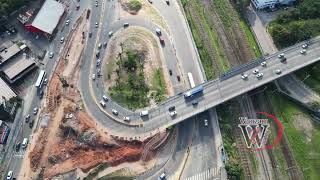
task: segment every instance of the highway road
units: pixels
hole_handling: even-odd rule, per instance
[[[170,98],[156,107],[149,110],[149,117],[141,120],[139,116],[133,115],[131,116],[138,118],[142,123],[140,128],[134,127],[129,125],[125,126],[117,121],[111,122],[110,119],[118,119],[118,121],[122,121],[121,116],[122,118],[121,111],[119,117],[105,114],[98,105],[94,106],[88,106],[89,111],[97,118],[102,125],[110,128],[110,132],[125,137],[146,137],[150,135],[150,133],[155,133],[158,129],[162,130],[172,125],[180,122],[199,113],[211,108],[246,92],[276,79],[317,61],[320,59],[320,38],[316,38],[312,40],[311,39],[309,47],[305,55],[300,54],[301,47],[301,43],[283,50],[287,59],[284,63],[279,61],[276,54],[270,56],[265,58],[267,66],[262,68],[258,62],[256,66],[250,68],[242,73],[248,74],[248,80],[241,80],[241,74],[236,75],[224,80],[216,79],[203,84],[204,88],[203,95],[196,98],[199,102],[198,106],[193,106],[190,101],[186,101],[182,93]],[[167,107],[175,105],[177,112],[177,117],[170,117]],[[264,75],[262,79],[257,79],[252,73],[253,69],[258,68]],[[96,103],[92,100],[95,97],[88,98],[84,97],[86,103],[91,104]],[[273,71],[279,69],[283,72],[278,75]]]
[[[19,179],[23,179],[23,177],[18,177],[19,172],[21,167],[22,160],[25,153],[25,150],[20,149],[18,152],[14,150],[14,145],[18,142],[22,142],[24,138],[32,138],[31,134],[34,131],[30,128],[28,123],[25,123],[25,116],[30,113],[31,119],[35,120],[34,128],[37,126],[37,121],[38,117],[34,116],[32,112],[34,107],[40,107],[43,102],[37,94],[37,90],[33,84],[31,88],[28,92],[28,97],[24,101],[22,106],[16,116],[15,122],[15,126],[13,126],[10,135],[11,136],[8,140],[8,144],[7,154],[4,158],[4,165],[7,167],[4,174],[6,175],[8,171],[13,170],[13,176]],[[44,65],[40,65],[40,68],[44,69],[47,73],[47,77],[51,76],[53,68],[55,65],[57,59],[59,59],[58,55],[62,45],[59,41],[61,37],[66,37],[70,31],[72,27],[72,25],[81,14],[85,8],[89,5],[87,1],[81,1],[81,6],[79,11],[75,11],[75,4],[71,3],[69,8],[71,10],[66,17],[66,19],[70,19],[70,25],[65,27],[64,23],[64,19],[61,25],[62,27],[58,27],[59,30],[55,38],[48,46],[47,50],[55,53],[54,58],[50,59],[47,55],[44,60]],[[44,85],[43,89],[47,88]],[[31,41],[37,41],[36,39]]]

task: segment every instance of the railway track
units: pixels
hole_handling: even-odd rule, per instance
[[[202,23],[200,22],[202,21],[198,13],[197,14],[197,9],[196,5],[194,1],[190,1],[190,3],[188,3],[187,9],[190,13],[192,17],[194,22],[198,22],[199,23],[194,23],[196,27],[200,34],[200,37],[204,46],[210,57],[213,64],[214,74],[213,75],[214,77],[218,77],[222,72],[219,70],[222,69],[222,68],[215,57],[217,57],[217,55],[209,39],[211,39],[210,38],[206,32],[204,27]]]
[[[251,100],[247,94],[245,95],[243,95],[240,102],[241,103],[243,108],[243,112],[247,114],[245,115],[250,118],[256,118],[256,112],[253,105]],[[264,179],[268,180],[272,180],[273,178],[272,174],[269,169],[268,166],[266,159],[266,150],[262,150],[260,151],[256,151],[257,156],[260,160],[261,163],[260,163],[263,169],[262,173],[263,173]]]
[[[290,179],[294,180],[303,179],[302,175],[296,161],[295,160],[289,145],[288,140],[285,134],[284,133],[280,143],[281,147],[287,166],[287,173]],[[272,107],[272,105],[270,99],[264,94],[257,94],[255,98],[256,100],[257,98],[259,102],[266,102],[262,104],[260,103],[256,105],[261,107],[258,108],[262,111],[266,111],[270,113],[274,114]],[[277,177],[279,177],[279,173],[277,174]],[[275,172],[278,172],[276,168]],[[276,165],[273,166],[276,167]]]

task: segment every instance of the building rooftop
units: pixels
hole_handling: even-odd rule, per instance
[[[4,74],[10,79],[8,80],[14,80],[18,75],[32,66],[36,65],[35,64],[35,63],[31,58],[25,59],[27,58],[22,58],[20,59],[10,66],[3,70]]]
[[[54,0],[46,0],[39,11],[32,23],[32,26],[42,31],[47,33],[52,34],[65,10],[64,6],[60,3]]]
[[[2,64],[8,60],[22,50],[20,48],[17,44],[13,44],[12,46],[4,50],[0,53],[0,65]]]
[[[0,103],[1,105],[4,101],[4,97],[7,101],[8,100],[12,98],[17,96],[16,94],[8,85],[1,77],[0,79]]]

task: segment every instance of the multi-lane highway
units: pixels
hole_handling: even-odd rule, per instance
[[[115,116],[111,115],[110,110],[105,110],[97,105],[88,107],[90,112],[94,115],[99,122],[110,128],[112,133],[129,137],[145,137],[149,136],[151,132],[171,126],[197,114],[235,97],[278,78],[317,61],[320,59],[320,37],[309,41],[309,47],[306,54],[300,54],[302,44],[298,44],[280,52],[286,55],[287,61],[283,62],[280,61],[277,56],[278,53],[265,58],[267,64],[264,68],[258,63],[254,66],[246,69],[243,73],[248,75],[248,79],[245,80],[241,79],[241,73],[233,76],[224,80],[216,79],[203,84],[204,90],[202,95],[196,98],[199,102],[198,106],[193,106],[192,103],[184,98],[183,93],[170,98],[156,107],[149,110],[149,117],[142,119],[138,116],[138,113],[132,114],[131,117],[137,118],[140,123],[140,127],[136,127],[128,125],[126,126],[115,121],[111,122],[110,119],[116,120],[121,122],[123,115]],[[169,116],[168,107],[176,106],[177,116],[173,117]],[[255,68],[264,74],[262,78],[258,79],[252,72]],[[94,98],[91,93],[90,104],[94,103]],[[279,69],[281,70],[281,74],[276,74],[275,71]],[[109,113],[105,113],[105,111],[109,111]]]

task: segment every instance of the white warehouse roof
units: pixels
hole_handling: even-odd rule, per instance
[[[46,0],[39,11],[32,23],[32,26],[38,29],[47,33],[52,34],[65,10],[64,5],[54,0]]]

